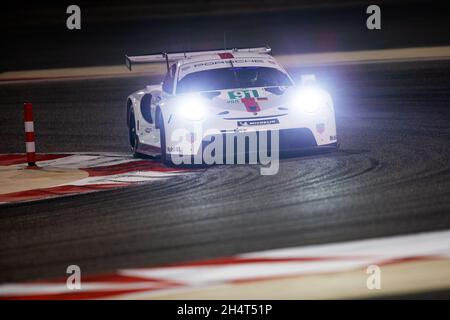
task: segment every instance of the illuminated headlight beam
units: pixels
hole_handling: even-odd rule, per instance
[[[178,114],[189,120],[194,121],[200,121],[204,119],[206,115],[206,105],[205,101],[201,97],[195,96],[187,96],[180,98],[178,105]]]
[[[301,88],[296,92],[293,95],[291,99],[291,103],[297,110],[302,111],[308,113],[313,113],[317,112],[322,105],[326,102],[326,97],[327,97],[326,93],[322,90],[316,87],[310,86],[306,86]]]

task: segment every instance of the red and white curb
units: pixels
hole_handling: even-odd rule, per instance
[[[39,169],[29,169],[32,170],[44,170],[48,169],[57,170],[72,170],[77,169],[87,173],[84,178],[57,185],[50,187],[41,188],[33,186],[32,180],[30,183],[30,188],[22,191],[0,194],[0,204],[7,203],[45,199],[67,195],[84,193],[122,187],[126,187],[138,184],[147,183],[157,180],[167,179],[181,173],[187,173],[187,171],[179,169],[166,167],[156,160],[136,159],[130,156],[121,154],[110,154],[86,153],[84,154],[36,154],[36,163]],[[0,155],[0,168],[13,168],[19,170],[27,170],[27,156],[20,154],[8,154],[4,155]]]
[[[365,270],[368,265],[389,266],[417,261],[447,261],[450,256],[450,230],[436,232],[331,244],[273,250],[236,255],[232,257],[177,264],[159,267],[118,270],[115,274],[85,277],[81,277],[81,290],[68,290],[65,279],[17,284],[0,284],[0,299],[128,299],[178,297],[189,298],[193,290],[212,288],[223,285],[230,289],[239,291],[239,285],[251,283],[255,284],[282,279],[288,279],[295,277],[305,280],[318,275],[334,276],[325,280],[336,279],[336,275],[353,270]],[[429,272],[429,276],[439,280],[439,274],[433,270],[424,270]],[[444,274],[442,281],[450,287],[450,283]],[[278,297],[274,290],[268,298]],[[422,269],[420,274],[428,275]]]

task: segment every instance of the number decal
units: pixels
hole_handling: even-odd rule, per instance
[[[228,94],[230,100],[237,100],[245,98],[259,98],[259,94],[258,90],[254,89],[252,90],[241,90],[229,91]]]

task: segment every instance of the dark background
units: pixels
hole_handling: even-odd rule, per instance
[[[240,47],[270,45],[273,49],[274,54],[354,50],[445,45],[450,42],[450,20],[443,1],[377,1],[381,8],[382,30],[371,31],[366,28],[366,8],[372,1],[303,0],[235,1],[202,0],[184,1],[75,1],[81,8],[82,30],[70,30],[66,29],[66,7],[72,3],[65,0],[58,4],[42,1],[38,1],[25,5],[21,3],[5,5],[2,9],[2,27],[2,58],[0,62],[0,71],[80,66],[123,64],[125,54],[143,54],[151,52],[195,50],[224,48],[224,34],[227,47]]]

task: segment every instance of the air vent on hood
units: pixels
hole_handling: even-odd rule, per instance
[[[279,87],[268,87],[266,88],[265,89],[265,90],[276,95],[281,95],[285,92]]]

